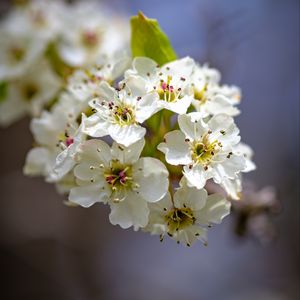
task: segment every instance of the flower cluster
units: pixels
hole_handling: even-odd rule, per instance
[[[166,234],[178,242],[188,246],[197,240],[207,243],[207,229],[214,223],[219,224],[230,212],[230,203],[224,196],[217,194],[208,195],[205,188],[208,181],[213,181],[222,187],[232,199],[238,199],[241,192],[241,174],[255,169],[250,148],[240,142],[240,134],[233,117],[240,112],[235,106],[240,101],[240,93],[237,87],[220,85],[220,72],[205,65],[201,66],[189,57],[183,58],[160,66],[150,58],[138,57],[132,60],[122,53],[116,53],[110,57],[102,57],[103,62],[90,68],[78,70],[69,78],[67,88],[50,111],[44,111],[40,117],[32,120],[31,127],[37,145],[29,152],[24,170],[27,175],[43,175],[47,181],[56,183],[60,190],[68,194],[69,203],[89,207],[97,202],[109,205],[111,210],[109,217],[111,223],[120,225],[123,229],[131,227],[159,235],[162,241]]]
[[[8,125],[28,112],[32,117],[30,128],[34,138],[34,145],[27,155],[24,170],[25,174],[31,176],[43,176],[47,182],[54,183],[60,193],[68,195],[68,205],[88,207],[98,202],[110,206],[109,222],[125,229],[131,227],[158,235],[161,241],[167,236],[189,247],[197,240],[207,245],[207,230],[214,224],[218,224],[230,213],[231,203],[225,196],[238,201],[242,190],[242,173],[255,169],[251,149],[240,141],[239,130],[233,119],[241,112],[236,107],[242,97],[239,88],[221,84],[220,72],[205,65],[200,65],[189,57],[177,59],[172,49],[164,49],[156,60],[151,54],[152,48],[143,55],[135,55],[135,40],[147,39],[140,31],[131,39],[132,57],[128,56],[126,26],[106,16],[106,12],[93,2],[81,2],[71,6],[58,1],[33,0],[30,4],[15,9],[2,23],[0,49],[0,125]],[[158,34],[156,52],[160,51],[160,46],[169,46],[165,36],[157,28],[152,34]],[[212,182],[222,188],[226,193],[208,194],[207,187]],[[141,13],[138,17],[143,22],[148,22]]]
[[[51,105],[65,87],[65,83],[70,74],[76,69],[94,64],[99,60],[101,55],[109,54],[113,51],[126,48],[128,37],[127,31],[128,26],[118,17],[107,17],[107,13],[104,8],[94,1],[82,1],[75,4],[67,4],[63,1],[55,0],[51,1],[33,0],[28,3],[16,6],[0,24],[0,126],[8,126],[26,115],[34,117],[39,117],[43,109]]]

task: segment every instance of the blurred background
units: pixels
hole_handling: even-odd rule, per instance
[[[95,205],[89,209],[79,208],[69,208],[63,205],[63,198],[56,193],[55,188],[39,179],[31,179],[21,175],[26,153],[32,145],[32,138],[28,128],[29,118],[19,122],[6,129],[0,129],[0,264],[1,268],[0,299],[70,299],[74,300],[111,299],[146,300],[150,299],[231,300],[290,300],[299,299],[299,162],[299,0],[257,0],[248,1],[230,0],[191,0],[187,1],[129,0],[103,0],[115,12],[129,16],[135,14],[140,10],[148,17],[156,18],[169,37],[179,56],[191,56],[202,63],[207,62],[221,71],[224,83],[235,84],[242,88],[243,98],[240,108],[243,112],[237,119],[243,138],[255,151],[254,160],[258,167],[256,171],[246,176],[261,188],[267,185],[275,186],[282,206],[281,213],[273,217],[277,233],[275,239],[263,245],[251,236],[240,238],[234,234],[234,216],[227,217],[222,224],[211,229],[208,248],[196,243],[191,249],[181,246],[167,239],[161,244],[158,238],[139,232],[122,229],[109,223],[107,206]],[[4,17],[11,2],[2,0],[0,6],[2,16]]]

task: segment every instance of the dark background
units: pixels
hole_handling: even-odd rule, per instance
[[[180,56],[190,55],[202,63],[208,61],[210,65],[221,70],[224,82],[240,86],[243,92],[242,113],[237,119],[243,139],[255,149],[255,159],[258,169],[247,177],[255,181],[259,187],[272,184],[277,188],[284,211],[274,219],[278,232],[278,239],[265,247],[252,239],[240,240],[233,234],[233,217],[226,218],[222,225],[212,229],[209,236],[209,246],[195,245],[191,248],[182,247],[169,240],[161,244],[157,238],[141,232],[126,231],[109,224],[107,207],[96,205],[89,209],[65,207],[53,187],[39,179],[24,178],[21,171],[26,154],[32,142],[28,127],[28,119],[19,122],[7,129],[0,129],[0,275],[0,299],[63,299],[70,300],[111,299],[146,300],[150,299],[233,300],[274,300],[299,299],[299,274],[297,266],[299,262],[299,93],[299,0],[253,0],[249,1],[229,0],[150,1],[126,0],[105,1],[114,11],[131,15],[141,10],[149,17],[157,18]],[[5,11],[8,2],[1,1],[1,11]]]

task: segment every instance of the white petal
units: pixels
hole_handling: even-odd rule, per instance
[[[195,64],[194,60],[189,57],[184,57],[184,58],[174,61],[164,65],[161,69],[163,73],[166,73],[171,75],[174,74],[178,76],[178,77],[182,77],[186,79],[186,81],[190,77],[195,66]]]
[[[241,178],[241,174],[238,174],[235,179],[231,179],[224,177],[223,178],[221,182],[221,185],[229,196],[234,200],[238,200],[241,198],[242,186]]]
[[[74,169],[74,174],[76,177],[77,178],[81,180],[88,181],[90,180],[95,181],[98,183],[100,182],[103,183],[105,179],[104,180],[103,170],[98,166],[97,165],[95,161],[93,165],[91,162],[82,161],[84,162],[79,163]]]
[[[17,95],[16,91],[12,90],[12,92],[8,91],[9,94],[7,98],[3,99],[3,102],[0,102],[0,126],[8,126],[25,116],[28,111],[28,106],[25,102],[20,99],[20,95]]]
[[[181,131],[177,130],[170,132],[165,135],[165,143],[160,143],[157,147],[157,149],[161,151],[165,154],[166,160],[169,164],[176,165],[184,165],[189,164],[193,161],[191,157],[189,143],[185,141],[185,136]]]
[[[205,205],[207,197],[207,193],[205,189],[198,189],[193,187],[183,186],[176,191],[174,195],[174,203],[175,207],[180,208],[184,207],[184,205],[189,208],[190,208],[194,211],[195,210],[200,210]]]
[[[206,204],[204,208],[200,211],[199,212],[196,217],[197,219],[197,223],[203,224],[204,225],[208,225],[211,223],[220,224],[222,220],[225,216],[229,215],[230,211],[231,203],[224,198],[223,196],[217,194],[213,194],[208,196]]]
[[[111,154],[111,150],[108,144],[105,142],[101,140],[92,139],[87,141],[80,145],[79,150],[79,154],[78,155],[80,160],[83,161],[89,162],[92,164],[96,164],[97,167],[101,162],[105,166],[109,166],[109,163],[112,157]]]
[[[106,203],[109,195],[109,190],[103,190],[103,188],[101,184],[95,183],[97,184],[92,184],[75,187],[71,189],[69,196],[69,201],[73,202],[80,205],[84,207],[89,207],[95,203],[97,202],[101,202]]]
[[[131,125],[120,126],[116,124],[114,125],[110,125],[108,129],[108,132],[112,138],[114,140],[118,143],[123,145],[127,147],[128,146],[134,143],[143,138],[146,133],[146,129],[140,126],[135,124]]]
[[[149,76],[147,74],[153,75],[156,74],[157,67],[157,63],[153,60],[149,58],[145,57],[136,57],[133,61],[133,67],[139,75],[145,77]]]
[[[206,106],[207,112],[208,110],[211,115],[223,114],[222,113],[226,114],[230,116],[235,116],[239,114],[240,112],[237,108],[233,106],[225,96],[221,95],[217,95],[211,99],[204,104]]]
[[[60,153],[56,158],[56,162],[53,170],[49,175],[47,179],[48,182],[56,182],[58,181],[64,176],[74,167],[75,163],[74,157],[72,157],[69,153],[68,149],[66,149]]]
[[[189,96],[184,96],[183,98],[176,100],[178,101],[168,102],[163,100],[159,100],[158,103],[158,107],[160,107],[174,112],[180,115],[185,114],[191,103],[193,98]]]
[[[215,165],[214,168],[216,172],[215,176],[214,174],[214,179],[216,183],[220,183],[224,177],[231,178],[229,179],[234,179],[238,173],[245,169],[246,164],[246,160],[245,159],[242,155],[239,156],[234,154],[229,157],[231,158],[226,158],[223,162]]]
[[[117,94],[116,90],[111,87],[106,81],[104,81],[100,83],[99,88],[99,92],[98,96],[100,100],[104,100],[108,102],[113,100],[117,95]]]
[[[203,122],[201,113],[195,112],[193,113],[192,113],[181,115],[178,116],[178,123],[181,130],[186,136],[188,138],[192,140],[197,140],[208,131],[208,126]]]
[[[108,135],[108,130],[109,124],[105,119],[104,121],[98,113],[96,113],[87,118],[85,118],[82,124],[83,124],[83,132],[92,137],[102,137]]]
[[[136,228],[141,227],[145,227],[148,222],[149,210],[146,201],[135,193],[133,191],[127,195],[126,199],[118,203],[110,202],[111,212],[109,218],[110,222],[114,225],[120,225],[124,229],[134,226]]]
[[[115,142],[113,143],[111,151],[113,159],[117,159],[123,164],[132,164],[138,161],[145,144],[145,141],[143,137],[142,139],[134,143],[127,147],[126,147],[119,145]]]
[[[131,62],[131,58],[127,57],[127,56],[124,52],[124,57],[121,57],[113,66],[111,73],[111,80],[115,80],[116,79],[122,75],[123,75],[124,71],[129,67]],[[120,55],[122,55],[121,52]]]
[[[136,107],[136,118],[137,122],[142,123],[149,118],[155,113],[157,112],[158,108],[157,102],[159,97],[157,93],[155,91],[144,96],[137,102]]]
[[[49,167],[55,163],[55,160],[53,160],[53,156],[47,148],[41,147],[37,147],[30,150],[27,155],[26,160],[25,167],[24,165],[23,171],[25,175],[33,176],[46,175],[49,169]]]
[[[238,143],[240,141],[239,130],[235,124],[233,118],[227,115],[223,114],[219,114],[219,115],[214,116],[209,120],[208,125],[211,130],[212,130],[212,134],[210,136],[210,140],[217,140],[222,143],[226,145],[227,144],[234,145]],[[225,134],[220,133],[223,129],[225,132]]]
[[[133,75],[129,77],[124,81],[127,93],[129,92],[130,93],[132,97],[140,97],[144,96],[147,92],[146,85],[147,84],[145,80],[142,77],[138,76],[133,76]]]
[[[187,180],[187,185],[191,187],[195,187],[199,189],[201,189],[205,186],[206,182],[206,180],[212,177],[212,174],[210,170],[204,170],[204,167],[201,165],[196,165],[191,168],[188,166],[186,166],[185,165],[183,174]]]
[[[206,243],[207,239],[207,229],[194,225],[192,225],[188,227],[181,230],[174,235],[173,238],[183,244],[187,246],[191,246],[196,240],[200,240],[204,243]]]
[[[255,163],[251,160],[253,155],[253,151],[250,146],[241,142],[242,143],[237,144],[233,149],[234,153],[238,154],[238,155],[242,154],[245,158],[245,161],[246,165],[244,170],[243,168],[243,172],[248,172],[252,171],[256,169],[256,167]]]
[[[63,60],[68,64],[75,67],[79,67],[82,66],[85,61],[86,57],[86,56],[82,48],[72,46],[68,45],[61,45],[58,50],[59,50],[60,53],[59,53]]]
[[[139,159],[137,163],[133,165],[133,178],[134,182],[140,186],[135,190],[148,202],[154,202],[158,201],[163,198],[166,194],[168,190],[169,184],[168,176],[168,172],[165,166],[162,162],[157,159],[152,158],[147,157]]]

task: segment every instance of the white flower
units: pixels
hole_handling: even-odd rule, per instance
[[[128,55],[124,52],[114,52],[112,56],[103,55],[97,59],[96,63],[89,67],[82,69],[77,70],[69,79],[67,88],[74,96],[82,101],[90,100],[98,95],[99,89],[99,85],[102,81],[106,81],[111,84],[119,77],[122,75],[129,65],[131,60]]]
[[[240,97],[240,91],[236,86],[230,87],[225,85],[220,87],[219,83],[220,79],[220,75],[218,71],[214,69],[211,69],[206,66],[201,67],[196,65],[193,72],[191,79],[192,84],[194,92],[194,98],[192,102],[193,105],[198,112],[201,112],[203,117],[219,114],[223,113],[232,116],[237,116],[240,112],[234,105],[239,104]]]
[[[189,186],[194,186],[199,189],[203,188],[207,180],[211,178],[220,185],[223,182],[224,178],[235,179],[237,174],[244,170],[246,163],[243,155],[234,153],[233,148],[240,140],[239,131],[231,117],[222,114],[214,116],[206,124],[201,117],[201,113],[196,112],[185,115],[179,115],[178,120],[180,129],[167,133],[165,137],[166,142],[158,145],[158,149],[165,154],[167,162],[173,165],[184,165],[183,172]]]
[[[146,129],[140,125],[157,111],[157,95],[155,92],[147,93],[143,83],[143,79],[132,77],[126,81],[124,88],[118,91],[110,87],[108,83],[104,82],[100,84],[98,97],[90,102],[90,106],[97,112],[85,120],[83,129],[85,133],[93,137],[102,137],[108,135],[118,143],[123,145],[128,146],[144,137]]]
[[[193,90],[191,86],[190,78],[194,67],[194,60],[188,57],[174,61],[159,67],[156,62],[146,57],[136,57],[133,62],[133,69],[126,71],[125,78],[132,76],[137,76],[142,77],[145,81],[146,90],[149,92],[155,91],[159,97],[158,106],[160,109],[164,108],[179,114],[185,113],[190,105],[193,98]]]
[[[238,200],[241,198],[242,186],[242,174],[240,173],[236,175],[234,179],[227,178],[223,178],[221,185],[232,199],[234,200]],[[233,147],[233,151],[235,154],[244,156],[245,160],[245,168],[241,171],[244,172],[248,172],[252,171],[256,169],[256,164],[252,161],[253,151],[249,146],[241,142],[240,143]]]
[[[75,156],[81,143],[86,140],[86,136],[82,130],[82,124],[74,133],[73,135],[65,134],[66,138],[64,142],[60,144],[63,149],[57,156],[54,167],[50,173],[48,178],[49,182],[57,182],[59,181],[72,170],[76,163]],[[83,114],[83,119],[85,118]]]
[[[27,35],[31,35],[35,39],[43,40],[46,43],[56,38],[63,25],[64,15],[66,11],[65,6],[63,1],[55,1],[33,0],[28,3],[19,7],[14,7],[4,20],[2,24],[3,28],[8,31],[16,34]]]
[[[126,48],[126,44],[128,39],[128,26],[120,20],[117,20],[112,17],[108,19],[107,15],[110,13],[105,12],[104,8],[94,1],[81,1],[76,4],[68,7],[68,14],[65,16],[64,25],[58,45],[58,51],[63,60],[69,65],[77,67],[95,62],[99,55],[105,53],[111,53],[117,50]]]
[[[36,39],[30,35],[22,35],[11,32],[7,30],[2,29],[0,32],[1,39],[0,40],[0,82],[8,80],[19,77],[25,73],[29,74],[28,69],[36,63],[36,61],[40,59],[45,49],[45,44],[42,40]]]
[[[60,80],[52,70],[47,62],[43,60],[35,63],[28,71],[26,75],[14,80],[12,80],[6,83],[6,89],[4,98],[0,104],[0,125],[7,126],[27,114],[34,116],[38,116],[41,112],[43,108],[49,101],[53,99],[60,89],[62,84]]]
[[[207,226],[211,226],[211,222],[217,224],[221,223],[222,219],[230,213],[230,202],[220,195],[214,194],[208,196],[206,190],[193,188],[184,185],[175,192],[173,198],[169,193],[160,201],[149,205],[150,210],[149,223],[145,229],[153,234],[160,234],[161,242],[166,234],[167,234],[178,243],[183,243],[184,245],[191,246],[196,240],[200,240],[207,246]]]
[[[74,173],[77,179],[78,187],[72,188],[68,199],[84,207],[88,207],[97,202],[109,203],[111,208],[111,212],[109,217],[112,224],[119,224],[123,229],[134,225],[135,229],[143,227],[147,224],[149,211],[147,203],[159,201],[166,193],[168,189],[168,172],[163,163],[156,159],[148,157],[139,158],[145,142],[143,139],[126,148],[114,142],[111,149],[104,141],[98,140],[90,140],[81,145],[78,155],[79,163],[74,169]]]
[[[51,182],[60,180],[71,170],[75,163],[72,156],[77,146],[84,137],[80,130],[78,130],[78,124],[72,117],[60,110],[55,110],[51,112],[43,111],[41,117],[32,119],[30,126],[32,132],[37,146],[30,150],[27,156],[25,165],[23,170],[26,175],[35,176],[44,176],[46,180]]]
[[[240,142],[235,146],[233,148],[234,153],[238,154],[239,155],[243,155],[245,158],[246,165],[244,170],[243,168],[243,172],[248,172],[252,171],[256,169],[256,165],[255,164],[252,160],[253,154],[254,154],[253,151],[250,146],[244,143]]]

